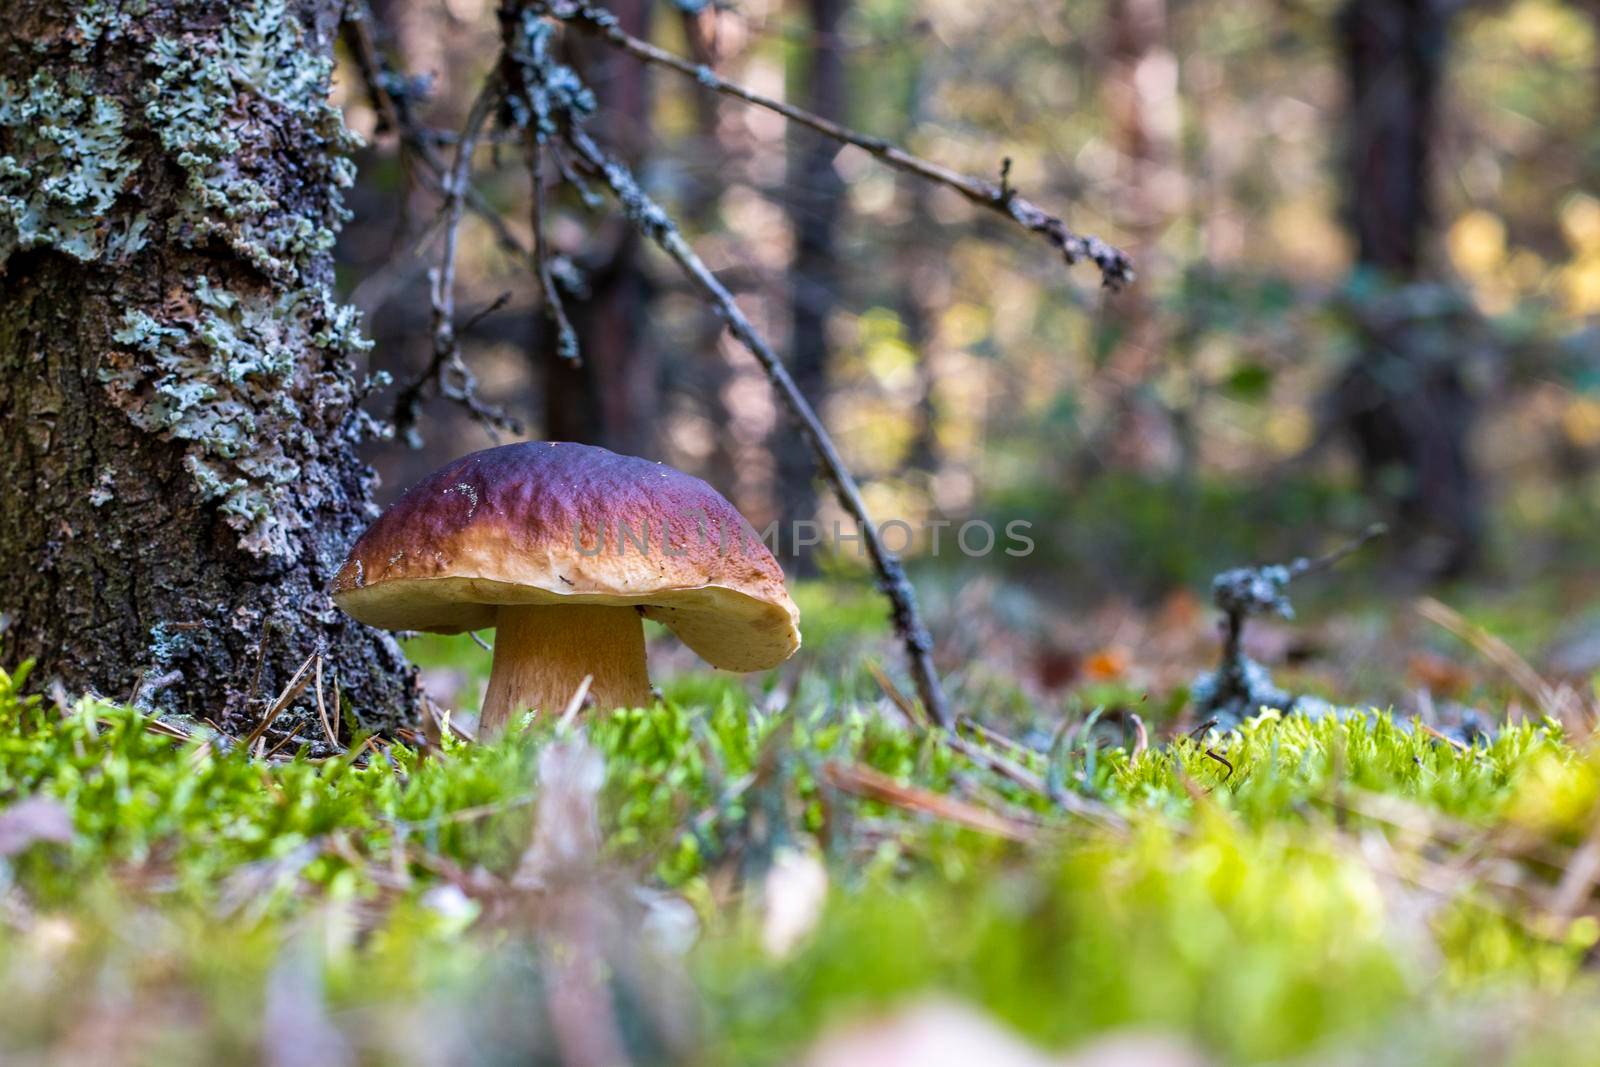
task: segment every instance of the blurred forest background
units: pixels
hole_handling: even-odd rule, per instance
[[[948,665],[980,614],[997,633],[982,659],[1043,691],[1174,659],[1146,654],[1161,625],[1193,633],[1208,577],[1223,566],[1314,552],[1378,517],[1394,523],[1368,604],[1391,614],[1339,635],[1346,693],[1367,702],[1449,684],[1425,653],[1393,672],[1394,592],[1468,578],[1468,599],[1513,598],[1492,628],[1542,645],[1557,672],[1585,676],[1600,664],[1600,626],[1578,610],[1592,599],[1594,524],[1600,509],[1600,6],[1553,2],[1145,0],[977,5],[939,0],[741,0],[735,5],[616,0],[623,27],[763,92],[888,139],[957,170],[1009,177],[1031,200],[1132,253],[1140,279],[1123,293],[1102,292],[1091,267],[1064,273],[1057,255],[947,191],[571,33],[562,48],[599,95],[598,134],[631,164],[785,356],[860,478],[876,518],[905,520],[925,535],[909,552]],[[528,268],[473,214],[461,229],[461,345],[485,399],[521,421],[528,437],[581,440],[660,460],[710,479],[761,529],[775,519],[844,523],[753,360],[733,343],[672,266],[611,211],[591,212],[571,194],[547,206],[547,235],[575,268],[566,287],[586,361],[578,371],[560,362]],[[437,197],[411,182],[394,132],[383,130],[346,56],[336,90],[350,125],[368,139],[339,247],[341,280],[377,342],[371,363],[404,383],[430,360],[428,272]],[[499,46],[490,0],[375,0],[379,43],[405,66],[429,126],[456,129]],[[368,445],[384,504],[430,469],[492,441],[462,407],[436,398],[423,409],[420,451],[397,440]],[[924,522],[1032,521],[1033,555],[970,560],[946,542],[934,559]],[[531,246],[529,179],[519,146],[507,143],[474,179],[513,233]],[[852,546],[797,557],[783,544],[791,574],[862,568]],[[1333,594],[1358,606],[1372,584],[1344,578]],[[1257,655],[1293,662],[1301,636]],[[394,391],[371,402],[386,417]]]

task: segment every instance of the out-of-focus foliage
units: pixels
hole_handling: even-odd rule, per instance
[[[911,556],[934,555],[925,521],[1028,517],[1041,548],[1025,561],[992,560],[1046,596],[1081,604],[1124,592],[1148,602],[1237,562],[1294,554],[1328,528],[1354,529],[1374,517],[1326,411],[1325,393],[1357,346],[1356,314],[1386,294],[1358,274],[1340,218],[1340,157],[1345,104],[1333,2],[1287,7],[1223,0],[1164,3],[1134,68],[1119,66],[1122,4],[973,5],[941,0],[857,0],[842,30],[849,122],[960,170],[993,175],[1008,157],[1012,183],[1080,227],[1133,250],[1141,282],[1115,297],[944,191],[922,188],[850,148],[834,157],[846,187],[824,412],[875,513],[915,527]],[[1474,446],[1492,502],[1489,571],[1521,579],[1576,555],[1592,515],[1600,428],[1592,284],[1600,269],[1600,201],[1593,197],[1596,36],[1591,13],[1550,0],[1518,0],[1510,5],[1464,8],[1453,22],[1433,161],[1440,209],[1427,272],[1460,308],[1436,330],[1444,356],[1465,366],[1484,415]],[[642,154],[646,186],[681,219],[710,264],[733,277],[757,322],[781,343],[792,295],[794,239],[786,211],[813,196],[783,165],[796,134],[775,117],[728,100],[707,103],[697,82],[653,71],[650,116],[600,115],[602,128]],[[662,459],[709,475],[760,528],[776,513],[769,438],[781,420],[757,371],[709,335],[695,298],[648,254],[651,373],[663,389],[656,437]],[[390,142],[381,137],[363,164],[358,213],[344,248],[380,337],[380,363],[415,366],[425,357],[426,333],[407,294],[425,280],[418,264],[392,264],[396,219]],[[524,351],[532,286],[484,227],[470,221],[463,234],[464,307],[513,292],[513,308],[469,331],[464,343],[490,397],[540,425],[544,353]],[[799,62],[814,44],[801,13],[769,0],[750,0],[683,19],[657,4],[652,36],[667,48],[691,53],[690,26],[712,43],[718,72],[782,98],[800,99]],[[467,107],[496,34],[491,5],[462,0],[439,12],[403,5],[395,42],[414,69],[436,72],[433,110],[446,125]],[[372,446],[394,492],[445,457],[487,443],[440,408],[433,447],[423,456]],[[573,199],[551,204],[550,238],[577,261],[611,246],[600,218]],[[520,228],[527,185],[514,152],[478,175],[486,197]],[[375,118],[355,93],[345,102],[353,127],[371,132]],[[973,569],[945,547],[939,566]],[[822,529],[844,517],[824,501]]]

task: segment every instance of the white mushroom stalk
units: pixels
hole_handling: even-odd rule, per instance
[[[497,610],[492,672],[479,721],[479,737],[496,737],[528,711],[557,714],[567,705],[586,675],[592,678],[588,697],[600,708],[648,706],[652,702],[641,616],[633,606],[573,605],[504,605]]]

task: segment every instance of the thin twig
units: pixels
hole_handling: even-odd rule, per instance
[[[1048,799],[1068,813],[1095,821],[1112,828],[1121,829],[1126,828],[1126,821],[1100,802],[1062,789],[1052,789],[1043,777],[1007,758],[989,750],[952,731],[946,731],[945,739],[951,748],[972,762],[984,766],[1028,791]]]
[[[531,201],[531,219],[535,244],[534,253],[535,271],[543,297],[545,314],[555,327],[557,336],[556,353],[575,366],[582,362],[577,333],[569,319],[558,287],[550,267],[550,254],[545,231],[544,150],[535,133],[530,132],[527,137],[527,158],[532,188]]]
[[[1299,557],[1289,564],[1290,577],[1295,578],[1329,569],[1347,557],[1358,551],[1371,541],[1388,533],[1388,527],[1382,523],[1370,524],[1358,537],[1318,557],[1311,558]]]
[[[607,156],[583,130],[568,125],[564,132],[569,144],[580,158],[615,196],[630,221],[669,256],[708,299],[735,339],[754,355],[815,453],[823,476],[830,483],[841,506],[856,522],[882,589],[891,604],[894,624],[905,648],[917,693],[932,720],[946,728],[954,721],[931,659],[932,641],[918,611],[915,594],[898,557],[885,546],[867,510],[856,483],[822,423],[783,363],[741,310],[732,295],[700,259],[664,210],[643,191],[627,167]]]
[[[356,62],[370,101],[379,114],[382,128],[393,129],[399,137],[402,150],[422,166],[417,177],[429,190],[442,196],[447,165],[436,149],[439,141],[434,132],[421,125],[411,112],[409,100],[396,98],[385,86],[385,79],[398,76],[391,65],[384,59],[372,37],[373,18],[364,3],[353,2],[343,25],[344,38]],[[510,229],[503,217],[474,187],[466,191],[468,208],[491,227],[498,242],[507,253],[532,265],[533,255]],[[449,143],[459,144],[459,134],[453,134]]]
[[[460,228],[464,215],[470,180],[471,161],[477,142],[503,94],[497,71],[487,77],[466,118],[450,171],[444,182],[444,246],[439,267],[430,270],[433,352],[427,368],[400,390],[395,403],[394,420],[397,433],[413,447],[421,446],[415,429],[425,391],[431,384],[440,394],[461,404],[496,439],[499,431],[521,432],[518,422],[480,400],[476,394],[476,381],[462,360],[455,321],[455,290]]]
[[[974,177],[920,158],[880,138],[863,134],[783,101],[776,100],[718,76],[715,71],[626,33],[610,13],[592,6],[584,0],[548,0],[535,6],[552,18],[597,37],[641,61],[669,69],[693,79],[706,88],[778,114],[835,141],[857,147],[891,167],[951,189],[975,205],[995,211],[1030,232],[1038,234],[1059,250],[1070,266],[1085,258],[1097,264],[1105,287],[1116,290],[1135,279],[1132,263],[1127,254],[1095,237],[1075,233],[1060,219],[1020,196],[1009,182],[1009,166],[1004,166],[1000,183]]]
[[[187,741],[192,736],[189,732],[164,721],[152,718],[144,718],[140,724],[140,728],[145,732],[179,741]],[[120,724],[118,720],[107,717],[97,717],[96,721],[101,728],[109,728]]]
[[[1038,751],[988,726],[969,716],[963,716],[959,721],[958,725],[966,728],[977,735],[983,740],[1000,745],[1020,755],[1039,755]]]
[[[586,674],[575,689],[558,721],[558,727],[563,730],[569,727],[579,711],[583,708],[594,679],[592,674]]]
[[[280,752],[291,744],[299,740],[302,744],[306,743],[304,739],[300,738],[291,731],[288,733],[269,749],[267,750],[262,758],[269,760],[273,759]]]
[[[1415,724],[1421,731],[1437,740],[1445,742],[1460,752],[1468,752],[1472,749],[1465,743],[1440,731],[1427,723],[1418,719]]]
[[[509,291],[503,291],[491,303],[469,317],[459,329],[459,334],[466,334],[483,321],[506,306],[513,297],[513,293]]]
[[[865,668],[888,698],[901,712],[912,726],[923,729],[928,726],[927,716],[914,702],[906,696],[874,660],[865,660]]]
[[[987,809],[920,787],[903,784],[869,766],[831,761],[823,766],[823,774],[828,784],[842,791],[980,831],[1024,843],[1037,840],[1036,828]]]
[[[313,665],[320,660],[322,654],[319,650],[312,653],[296,671],[280,694],[266,710],[257,724],[243,741],[246,749],[256,745],[279,715],[292,704],[311,682]]]
[[[318,655],[315,670],[315,691],[319,718],[329,744],[335,748],[339,747],[337,737],[328,717],[324,694],[322,657]]]
[[[1468,620],[1459,613],[1435,598],[1423,597],[1415,604],[1418,614],[1459,638],[1496,666],[1531,700],[1546,714],[1565,724],[1573,703],[1571,690],[1551,685],[1524,659],[1502,639]]]

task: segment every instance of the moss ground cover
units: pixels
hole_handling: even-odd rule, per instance
[[[368,745],[320,762],[302,753],[263,760],[199,731],[178,740],[135,711],[86,700],[63,706],[27,693],[25,668],[0,677],[0,987],[9,1009],[6,1062],[59,1062],[73,1050],[102,1047],[112,1063],[276,1061],[279,1042],[326,1042],[331,1063],[522,1062],[560,1052],[572,960],[594,957],[605,1015],[635,1062],[785,1063],[830,1028],[932,993],[968,1001],[1048,1050],[1129,1028],[1172,1034],[1215,1063],[1310,1062],[1466,1062],[1491,1039],[1502,1061],[1585,1063],[1583,1036],[1600,1033],[1600,995],[1584,965],[1599,935],[1588,885],[1573,885],[1571,859],[1589,837],[1600,788],[1600,761],[1553,722],[1521,722],[1467,747],[1381,713],[1313,721],[1264,713],[1228,735],[1157,742],[1136,753],[1080,717],[1038,751],[993,739],[956,745],[915,727],[850,669],[802,679],[783,700],[702,675],[675,678],[662,705],[594,717],[580,731],[542,721],[499,745]],[[766,934],[797,855],[827,874],[799,935],[775,950]],[[565,830],[599,831],[583,861],[551,861]],[[579,746],[603,773],[586,795],[560,760]],[[420,650],[443,664],[454,645]]]

